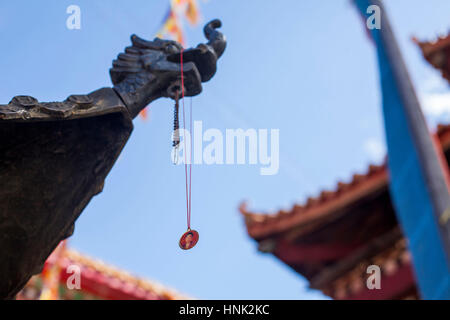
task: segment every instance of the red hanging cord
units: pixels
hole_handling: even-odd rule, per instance
[[[187,208],[187,227],[190,231],[191,221],[191,189],[192,183],[191,185],[192,171],[192,137],[192,101],[191,99],[190,112],[190,128],[189,130],[191,134],[190,141],[190,153],[189,174],[189,178],[188,175],[187,152],[186,140],[186,136],[184,138],[184,144],[185,166],[186,202]],[[181,76],[182,103],[183,113],[183,130],[186,135],[186,123],[185,118],[186,118],[185,109],[184,96],[185,98],[184,85],[184,77],[183,54],[183,50],[182,48],[180,54]]]
[[[190,120],[190,130],[189,128],[190,136],[190,152],[189,173],[189,177],[188,174],[187,153],[186,142],[186,136],[184,136],[185,171],[186,189],[186,196],[187,218],[187,231],[182,236],[179,242],[180,248],[184,250],[188,250],[194,247],[197,243],[199,239],[199,235],[197,231],[191,229],[191,210],[192,171],[193,149],[193,129],[192,106],[192,97],[190,103],[190,108],[189,112]],[[184,89],[184,82],[183,59],[183,48],[180,53],[181,75],[182,98],[183,118],[183,128],[185,134],[186,132],[186,120],[184,97],[185,96]]]
[[[189,212],[188,225],[188,229],[190,229],[191,212],[191,208],[192,182],[192,172],[193,152],[193,133],[194,135],[193,128],[193,122],[192,117],[193,119],[192,112],[192,98],[191,96],[190,103],[190,129],[189,129],[191,134],[190,137],[190,154],[189,175]]]

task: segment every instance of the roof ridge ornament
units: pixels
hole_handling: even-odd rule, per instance
[[[208,42],[184,51],[181,45],[174,41],[156,39],[148,42],[136,36],[131,37],[131,45],[114,59],[110,73],[113,87],[100,89],[85,95],[71,95],[65,101],[42,103],[30,96],[16,96],[6,105],[0,105],[0,134],[3,138],[0,147],[0,235],[0,284],[0,299],[12,299],[32,275],[40,272],[49,254],[61,241],[72,233],[74,223],[91,199],[102,190],[105,179],[125,145],[133,129],[132,119],[151,102],[162,97],[175,98],[169,88],[181,80],[184,84],[185,96],[195,96],[202,92],[202,83],[211,79],[217,71],[217,62],[226,46],[225,37],[217,30],[221,25],[220,20],[213,20],[205,26],[204,32]],[[180,62],[181,51],[184,62],[182,77]]]

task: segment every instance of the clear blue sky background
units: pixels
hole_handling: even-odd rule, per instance
[[[103,193],[93,199],[78,221],[70,246],[84,253],[169,286],[194,297],[209,299],[309,299],[324,298],[320,293],[309,290],[306,281],[271,256],[258,253],[255,244],[247,235],[243,220],[237,209],[241,200],[248,199],[253,210],[270,211],[287,208],[324,189],[333,189],[338,180],[348,181],[354,172],[364,172],[369,163],[383,161],[384,141],[376,60],[372,45],[368,40],[359,16],[349,0],[292,1],[212,1],[200,3],[204,22],[216,17],[222,19],[229,44],[214,79],[204,85],[204,92],[193,100],[195,120],[203,120],[203,128],[280,128],[280,172],[274,176],[259,176],[259,166],[193,166],[193,225],[202,235],[198,247],[189,252],[180,251],[177,242],[185,227],[184,170],[170,163],[172,102],[164,99],[152,104],[149,121],[136,120],[133,135],[106,181]],[[59,101],[74,93],[87,93],[103,86],[111,86],[108,73],[111,62],[130,42],[129,37],[133,32],[145,38],[153,38],[167,9],[168,1],[135,0],[131,1],[67,0],[23,1],[0,2],[0,39],[3,48],[0,63],[3,79],[0,89],[0,103],[7,103],[14,95],[25,94],[34,96],[41,101]],[[450,1],[446,0],[387,0],[386,5],[406,60],[432,126],[439,121],[448,121],[449,108],[447,88],[436,71],[428,66],[411,40],[412,35],[431,40],[439,32],[449,30]],[[66,8],[71,4],[80,5],[82,12],[82,29],[74,32],[66,28]],[[201,28],[187,28],[188,43],[192,46],[203,40]]]

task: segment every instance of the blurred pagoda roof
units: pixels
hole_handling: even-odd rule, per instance
[[[66,249],[60,258],[56,262],[52,254],[45,264],[53,265],[57,262],[61,270],[59,280],[59,295],[61,300],[95,300],[99,299],[104,300],[188,300],[192,298],[179,293],[156,282],[134,276],[127,272],[107,264],[99,260],[85,256],[74,250]],[[32,278],[21,292],[17,295],[17,299],[28,300],[34,300],[38,299],[42,288],[42,282],[41,275],[37,275]],[[81,290],[67,289],[66,281],[74,273],[67,273],[66,270],[71,265],[75,265],[79,267],[81,272]]]
[[[339,210],[349,204],[368,195],[373,195],[374,192],[387,188],[389,176],[388,178],[387,164],[381,165],[370,165],[365,174],[354,174],[349,182],[340,181],[334,190],[324,190],[316,197],[309,197],[303,205],[296,204],[289,210],[280,210],[274,213],[250,212],[247,208],[246,203],[242,203],[239,209],[244,216],[249,235],[256,240],[262,240],[273,235],[281,233],[291,229],[295,225],[308,227],[304,229],[303,233],[307,233],[314,229],[315,222],[323,222],[329,220],[333,220],[337,218]],[[436,134],[445,153],[450,149],[450,124],[444,125],[440,124],[437,129]],[[302,233],[299,229],[297,235]]]
[[[244,217],[248,235],[257,241],[259,251],[272,254],[309,280],[311,288],[322,290],[325,294],[337,299],[373,299],[418,298],[407,242],[400,229],[390,197],[388,188],[389,180],[387,165],[371,165],[364,174],[354,174],[349,182],[338,182],[335,189],[322,191],[319,196],[308,198],[305,204],[296,204],[288,210],[280,210],[274,213],[251,212],[245,203],[241,204],[240,211]],[[380,265],[386,290],[368,290],[365,285],[366,271],[368,265]],[[443,149],[448,163],[450,157],[450,125],[439,125],[434,135]]]
[[[450,33],[446,36],[439,37],[433,41],[420,41],[416,39],[418,38],[413,38],[413,41],[417,43],[422,51],[422,53],[425,58],[430,64],[436,68],[441,71],[442,76],[450,82]]]

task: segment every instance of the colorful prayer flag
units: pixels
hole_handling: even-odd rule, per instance
[[[60,261],[66,248],[66,239],[60,243],[47,260],[44,266],[42,274],[43,285],[39,300],[59,300],[59,286],[60,276],[61,272]]]

